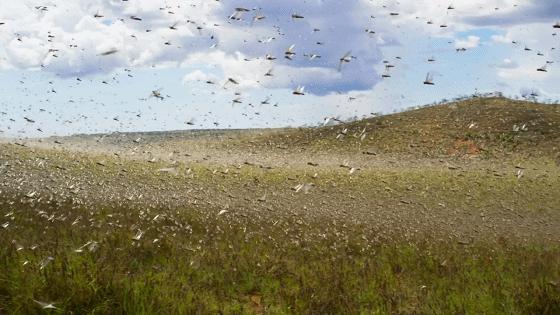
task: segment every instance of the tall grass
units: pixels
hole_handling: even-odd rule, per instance
[[[97,314],[213,314],[387,314],[560,314],[560,248],[543,246],[524,247],[504,242],[497,244],[476,243],[466,246],[455,243],[418,241],[414,243],[373,241],[376,236],[356,225],[342,225],[337,229],[325,230],[319,219],[308,227],[295,217],[272,222],[226,213],[220,215],[188,209],[126,208],[81,208],[70,203],[34,203],[24,199],[3,197],[0,201],[0,224],[9,223],[0,229],[0,313],[18,314],[41,313],[41,306],[33,300],[56,304],[52,313]]]

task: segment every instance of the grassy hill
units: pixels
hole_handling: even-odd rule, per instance
[[[494,98],[468,100],[333,126],[278,130],[120,134],[41,139],[18,144],[0,143],[0,249],[0,314],[72,313],[77,314],[534,314],[560,314],[560,168],[550,158],[558,155],[560,107]],[[42,309],[51,302],[57,309]]]
[[[540,104],[523,101],[516,101],[504,98],[474,98],[472,99],[433,106],[332,126],[291,130],[276,134],[263,136],[262,143],[277,146],[309,145],[320,150],[360,150],[375,153],[401,153],[427,156],[450,155],[479,155],[483,156],[516,153],[535,155],[549,155],[556,158],[560,151],[560,106]]]
[[[321,127],[287,129],[182,131],[146,133],[122,133],[107,135],[85,135],[52,139],[47,139],[46,144],[58,139],[66,144],[71,143],[83,148],[90,148],[102,145],[118,148],[153,147],[171,152],[185,152],[196,155],[197,151],[211,148],[219,152],[227,151],[244,152],[253,150],[271,155],[299,152],[361,154],[385,154],[410,156],[414,158],[471,157],[486,159],[511,155],[545,157],[560,161],[560,106],[494,97],[490,98],[475,98],[410,110],[399,113]]]

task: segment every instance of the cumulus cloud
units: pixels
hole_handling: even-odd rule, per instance
[[[370,89],[378,80],[374,66],[382,60],[381,46],[394,42],[387,33],[382,40],[367,35],[363,28],[368,24],[368,16],[359,14],[364,7],[360,0],[348,1],[344,10],[339,10],[339,3],[319,1],[302,2],[293,0],[280,2],[258,1],[207,2],[170,0],[166,1],[141,0],[124,2],[111,0],[83,1],[71,1],[53,0],[40,6],[30,0],[9,4],[6,11],[0,12],[0,19],[6,23],[0,38],[0,56],[6,66],[22,69],[40,69],[62,76],[81,76],[97,73],[106,73],[120,67],[148,67],[159,64],[203,66],[217,64],[221,67],[219,74],[242,77],[244,86],[258,87],[264,73],[272,66],[263,59],[267,53],[276,56],[273,69],[278,74],[266,82],[266,87],[279,88],[302,84],[313,85],[312,90],[321,95],[336,90]],[[246,7],[252,10],[236,21],[228,18],[237,7]],[[348,52],[356,57],[338,73],[339,59]],[[284,50],[293,44],[297,48],[292,60],[284,59]],[[292,19],[294,13],[303,15],[304,19]],[[256,21],[252,18],[257,14],[267,18]],[[101,55],[108,50],[117,50],[113,55]],[[211,57],[200,58],[200,54],[207,54]],[[256,60],[249,63],[245,59]],[[209,52],[211,46],[214,52]]]
[[[560,2],[553,0],[534,0],[530,1],[527,1],[520,4],[518,1],[507,1],[506,10],[501,7],[495,7],[494,10],[485,14],[481,14],[465,17],[465,21],[468,23],[479,26],[509,26],[522,24],[541,23],[549,23],[555,19],[557,19],[560,14]]]
[[[183,83],[198,82],[206,82],[210,84],[214,84],[219,80],[219,76],[213,75],[207,72],[204,72],[200,70],[195,70],[191,72],[190,72],[183,77]]]
[[[535,64],[531,65],[527,65],[514,67],[502,67],[498,72],[499,77],[510,80],[525,81],[533,82],[549,80],[552,75],[551,73],[547,73],[537,72],[536,70],[538,66]]]
[[[459,39],[455,41],[455,48],[458,49],[470,49],[478,47],[480,43],[480,37],[470,35],[472,36],[469,36],[465,39]]]
[[[303,1],[235,0],[229,1],[141,0],[129,1],[111,0],[77,1],[53,0],[42,3],[30,0],[3,2],[0,19],[4,23],[0,36],[0,66],[48,71],[63,77],[107,73],[119,68],[130,67],[146,68],[155,66],[184,67],[185,73],[184,82],[208,80],[223,81],[232,76],[240,81],[240,88],[292,88],[298,85],[306,85],[313,94],[326,95],[335,91],[345,92],[372,89],[381,79],[376,70],[385,58],[384,50],[393,47],[405,47],[425,36],[445,37],[455,44],[455,48],[474,48],[480,45],[481,37],[463,33],[488,24],[516,23],[523,14],[524,20],[532,22],[545,20],[559,11],[557,1],[539,2],[531,0],[519,5],[515,0],[470,1],[456,0],[451,6],[449,0],[437,0],[426,2],[412,0],[384,3],[367,0],[347,0],[343,6],[337,1]],[[354,57],[339,70],[339,59],[348,52]],[[494,41],[503,43],[510,42],[511,34],[495,35]],[[295,53],[289,61],[284,53],[290,45],[295,45]],[[247,8],[250,12],[237,13],[234,20],[229,17],[240,7]],[[418,52],[406,48],[403,53],[409,57]],[[112,50],[117,51],[109,56],[102,53]],[[271,68],[274,76],[264,76]],[[295,13],[304,18],[292,18]]]
[[[40,66],[46,71],[50,71],[62,76],[73,75],[83,75],[99,72],[108,72],[117,67],[132,66],[146,67],[154,64],[172,61],[178,62],[189,48],[208,45],[210,41],[196,32],[197,25],[190,23],[177,24],[176,31],[169,28],[178,21],[186,20],[186,12],[205,15],[212,8],[204,5],[199,8],[179,7],[180,1],[167,1],[168,7],[164,6],[165,2],[140,0],[128,3],[117,1],[59,1],[46,2],[44,8],[31,1],[23,1],[17,5],[11,5],[9,17],[3,9],[0,18],[5,23],[0,42],[7,48],[0,52],[14,68],[32,68]],[[103,56],[99,54],[115,48],[117,53],[110,56]]]
[[[493,42],[503,44],[511,44],[513,40],[507,36],[505,35],[492,35],[491,38]]]

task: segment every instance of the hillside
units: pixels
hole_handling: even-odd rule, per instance
[[[435,159],[445,157],[463,157],[487,159],[513,155],[520,157],[544,157],[560,162],[560,106],[512,100],[504,98],[473,98],[466,100],[419,108],[398,113],[328,126],[307,128],[280,129],[215,130],[159,132],[119,133],[104,135],[78,135],[70,137],[55,137],[25,142],[45,148],[59,148],[97,153],[113,153],[134,155],[134,158],[161,159],[166,160],[168,155],[174,160],[215,162],[221,164],[237,164],[246,162],[249,157],[254,157],[253,162],[274,164],[286,154],[296,155],[301,154],[319,156],[334,153],[367,162],[367,157],[374,155],[409,156],[415,159]]]
[[[320,150],[355,150],[374,153],[403,153],[431,157],[443,155],[497,155],[505,153],[514,153],[557,156],[560,151],[560,106],[540,104],[523,101],[516,101],[504,98],[474,98],[468,100],[433,106],[333,126],[285,131],[279,134],[262,136],[262,142],[274,146],[310,146]]]
[[[42,303],[54,303],[60,313],[91,314],[137,313],[280,314],[369,313],[394,314],[559,314],[560,303],[560,168],[551,157],[558,152],[559,107],[496,99],[481,99],[437,106],[335,126],[302,129],[88,135],[0,143],[0,248],[0,305],[0,313],[38,313]],[[521,125],[519,131],[513,131],[513,124]]]

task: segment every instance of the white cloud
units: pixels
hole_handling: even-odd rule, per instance
[[[139,0],[126,3],[118,1],[63,1],[59,0],[42,4],[48,8],[44,11],[36,9],[39,4],[28,1],[18,5],[9,4],[13,14],[1,16],[2,21],[6,23],[0,36],[0,46],[7,47],[3,52],[0,48],[0,57],[6,58],[8,63],[17,68],[29,68],[44,65],[44,70],[54,72],[61,75],[73,75],[97,72],[107,72],[117,67],[130,66],[146,67],[154,64],[172,61],[178,62],[186,54],[180,49],[187,50],[187,44],[209,42],[196,31],[196,25],[189,23],[178,24],[175,31],[168,28],[178,21],[185,21],[190,14],[202,16],[209,13],[216,5],[184,6],[182,1],[155,1]],[[98,54],[111,49],[118,49],[118,53],[108,57],[102,57]],[[132,20],[130,16],[137,16],[142,21]],[[199,50],[196,44],[191,50]]]
[[[177,66],[186,60],[199,66],[211,65],[210,60],[218,64],[225,75],[241,77],[244,87],[259,87],[262,76],[271,66],[269,62],[259,61],[266,53],[272,53],[279,57],[274,67],[278,75],[270,79],[267,86],[274,88],[325,81],[329,86],[315,88],[319,94],[335,89],[368,88],[374,85],[376,76],[360,71],[361,67],[373,71],[371,64],[379,62],[381,58],[377,40],[361,40],[365,37],[360,20],[352,21],[358,7],[358,1],[350,2],[348,10],[339,22],[331,14],[339,15],[338,4],[316,3],[307,4],[294,1],[279,3],[262,2],[263,12],[269,18],[254,24],[249,22],[254,13],[248,13],[245,21],[234,21],[226,19],[236,5],[230,3],[169,0],[165,1],[139,0],[125,2],[110,0],[84,1],[69,1],[55,0],[42,4],[46,6],[46,10],[36,9],[38,3],[28,0],[21,3],[9,5],[10,15],[0,13],[0,18],[6,23],[0,36],[0,58],[5,66],[21,69],[40,69],[62,76],[81,76],[97,73],[108,73],[117,68],[128,67],[148,67],[164,64]],[[338,65],[338,60],[348,49],[361,56],[346,67],[347,71],[341,75],[334,71]],[[293,62],[283,59],[283,51],[293,43],[297,44],[298,50]],[[305,12],[306,20],[296,23],[290,18],[293,5]],[[214,45],[220,54],[201,59],[199,54],[205,54]],[[322,58],[311,62],[304,57],[305,53],[320,53]],[[334,41],[343,37],[347,39],[347,48]],[[268,44],[258,43],[258,39],[276,37]],[[116,53],[109,56],[99,54],[116,48]],[[257,60],[249,63],[239,59],[238,53],[248,59]],[[315,33],[311,30],[318,27],[322,28],[321,32]],[[317,45],[318,40],[326,43],[323,47]],[[133,20],[132,16],[142,20]]]
[[[545,81],[549,80],[552,74],[550,73],[546,73],[535,71],[539,67],[535,65],[525,65],[523,66],[499,69],[498,76],[504,79],[513,80],[525,81],[526,82]]]
[[[186,68],[184,82],[203,80],[207,78],[220,81],[233,77],[240,81],[240,88],[290,89],[298,85],[307,85],[309,92],[326,95],[334,91],[369,90],[379,82],[379,75],[376,71],[384,58],[388,48],[402,48],[403,66],[420,54],[421,43],[435,38],[445,38],[457,48],[475,48],[481,44],[481,37],[467,33],[478,28],[475,19],[498,14],[506,16],[534,6],[533,0],[518,4],[517,0],[501,0],[479,1],[455,0],[451,9],[449,0],[420,1],[410,0],[389,3],[366,0],[350,0],[345,2],[343,10],[340,2],[287,0],[283,1],[255,0],[251,1],[137,0],[124,2],[115,0],[53,0],[42,3],[30,0],[6,2],[0,18],[5,24],[0,32],[0,66],[24,69],[40,69],[62,76],[82,76],[98,73],[108,73],[116,69],[126,67],[146,68],[156,66],[181,67]],[[515,38],[521,38],[525,24],[518,28],[510,28],[502,35],[493,35],[493,42],[508,44]],[[247,13],[241,21],[228,20],[235,7],[261,8]],[[337,71],[339,59],[348,50],[356,57],[341,72]],[[296,44],[297,54],[292,62],[284,59],[284,51],[290,44]],[[544,40],[539,36],[537,41],[527,36],[527,44],[545,51]],[[267,17],[263,20],[252,23],[252,17],[257,13]],[[312,61],[302,55],[318,53],[321,57]],[[291,14],[296,12],[305,16],[301,21],[292,19]],[[273,62],[263,59],[268,52],[278,58]],[[118,49],[115,54],[104,56],[99,55],[111,49]],[[274,77],[263,77],[271,67],[274,73]],[[39,5],[46,5],[47,11],[35,9]],[[270,37],[276,38],[266,43],[258,41]],[[375,30],[375,35],[365,33],[366,29]],[[511,75],[507,72],[500,72],[499,77]],[[502,64],[502,68],[513,66]]]
[[[42,46],[42,42],[36,38],[32,38],[22,37],[21,42],[15,38],[6,45],[6,55],[7,61],[16,66],[24,68],[38,68],[41,64],[43,59],[46,55]]]
[[[505,58],[502,62],[496,65],[496,67],[503,69],[515,69],[519,67],[519,64],[515,61],[509,58]]]
[[[460,49],[470,49],[478,47],[480,43],[480,37],[470,35],[472,36],[469,36],[465,39],[459,39],[455,41],[455,48]]]
[[[495,43],[506,44],[511,44],[513,40],[506,35],[492,35],[491,38]]]
[[[200,70],[196,70],[191,72],[190,72],[183,77],[183,83],[198,82],[205,82],[209,81],[210,82],[217,83],[222,79],[219,77]]]

